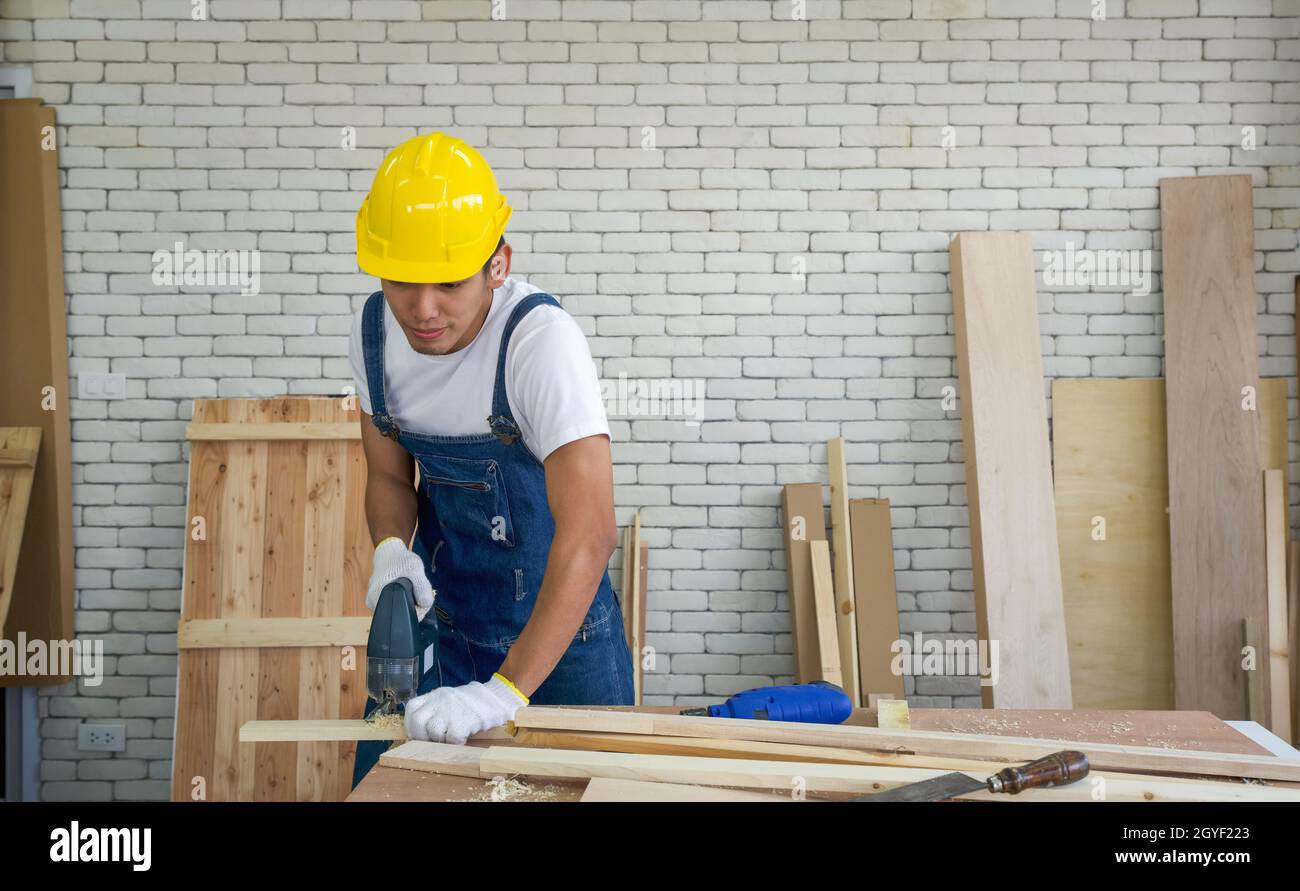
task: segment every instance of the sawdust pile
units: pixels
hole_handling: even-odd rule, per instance
[[[512,777],[496,776],[490,779],[488,788],[482,791],[478,796],[464,800],[477,801],[534,801],[555,800],[558,790],[553,785],[533,786],[526,782]]]
[[[392,731],[404,729],[404,716],[400,714],[391,713],[378,716],[368,719],[372,727],[377,730],[384,731]]]

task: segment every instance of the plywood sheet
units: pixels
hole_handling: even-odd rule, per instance
[[[360,441],[348,440],[208,440],[192,443],[187,517],[192,533],[201,517],[207,538],[187,537],[181,621],[359,617],[368,616],[364,600],[372,553],[364,515],[365,464]],[[355,741],[328,741],[239,743],[239,728],[249,721],[361,718],[365,700],[365,646],[229,647],[181,650],[172,794],[174,800],[191,800],[195,778],[202,778],[207,800],[342,800],[350,788]],[[359,423],[359,412],[331,398],[285,398],[264,400],[199,400],[194,407],[196,423]]]
[[[816,607],[813,589],[810,550],[810,541],[827,541],[823,500],[823,487],[818,483],[786,484],[782,489],[781,505],[789,599],[798,682],[805,683],[820,679],[822,674]]]
[[[1078,708],[1117,709],[1169,709],[1174,707],[1171,575],[1169,535],[1165,387],[1163,379],[1092,379],[1057,379],[1053,384],[1053,442],[1055,490],[1074,705]],[[1257,406],[1267,464],[1285,472],[1287,449],[1287,380],[1266,379],[1259,382]]]
[[[1243,406],[1243,389],[1258,384],[1257,299],[1254,283],[1253,203],[1249,175],[1163,179],[1160,184],[1166,361],[1175,699],[1179,708],[1206,709],[1226,719],[1246,718],[1246,688],[1240,665],[1240,630],[1246,618],[1267,624],[1259,418]]]
[[[0,381],[0,425],[41,428],[40,446],[25,525],[24,544],[18,555],[7,616],[0,627],[4,639],[15,640],[23,633],[30,640],[57,641],[74,639],[74,583],[67,324],[54,110],[37,99],[0,100],[0,258]],[[20,673],[0,676],[0,686],[55,685],[70,681],[70,675],[30,677]]]
[[[887,694],[896,699],[903,699],[905,694],[903,677],[894,673],[891,668],[894,657],[893,646],[900,636],[892,536],[891,511],[889,499],[854,499],[848,502],[852,535],[854,586],[856,609],[860,687],[864,701],[872,694]]]
[[[997,644],[1000,676],[996,685],[980,687],[986,708],[1068,708],[1072,704],[1055,515],[1032,250],[1029,236],[1019,233],[960,233],[951,243],[950,256],[978,638]]]

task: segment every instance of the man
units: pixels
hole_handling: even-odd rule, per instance
[[[463,743],[469,735],[505,724],[523,704],[631,704],[631,663],[621,616],[606,568],[616,542],[609,432],[592,357],[581,330],[550,295],[509,276],[512,248],[502,237],[511,210],[480,154],[461,140],[437,132],[406,141],[387,155],[357,216],[357,263],[383,283],[355,320],[350,355],[363,412],[362,439],[367,462],[366,514],[376,550],[366,603],[373,609],[383,586],[400,577],[411,581],[432,659],[417,695],[405,705],[405,728],[410,738]],[[354,782],[377,760],[384,744],[359,745]]]

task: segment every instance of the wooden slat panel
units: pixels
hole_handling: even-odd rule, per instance
[[[34,464],[41,436],[40,427],[0,428],[0,451],[16,454],[23,453],[31,458],[31,463],[14,462],[0,467],[0,628],[4,627],[12,596],[20,551],[26,525],[30,499],[35,473]]]
[[[352,422],[266,422],[250,421],[246,423],[192,423],[186,426],[186,439],[192,441],[211,441],[216,440],[239,441],[276,441],[359,440],[361,436],[359,424]]]
[[[1172,709],[1174,704],[1165,388],[1163,379],[1102,379],[1057,380],[1053,384],[1053,434],[1055,491],[1075,708]],[[1259,381],[1257,407],[1267,464],[1285,472],[1287,449],[1287,380],[1278,378]],[[1094,540],[1094,518],[1105,519],[1105,540]]]
[[[822,675],[816,608],[813,593],[810,548],[810,541],[826,541],[822,486],[817,483],[786,484],[782,489],[781,505],[790,609],[798,682],[805,683],[820,679]]]
[[[365,617],[302,618],[298,617],[264,618],[190,620],[179,623],[177,645],[182,649],[222,648],[236,646],[266,648],[289,647],[336,647],[365,645],[371,621]]]
[[[1257,415],[1243,409],[1243,388],[1258,384],[1258,368],[1252,195],[1250,176],[1169,178],[1160,182],[1166,358],[1175,697],[1179,709],[1206,709],[1226,719],[1246,718],[1245,686],[1240,666],[1240,628],[1247,617],[1266,624],[1262,490],[1258,482],[1263,468]]]
[[[370,621],[363,601],[372,551],[364,517],[364,457],[358,440],[267,438],[252,442],[205,440],[191,444],[190,516],[206,516],[208,540],[187,542],[182,625],[193,620],[243,620],[260,623],[288,620],[345,618],[352,627]],[[208,776],[208,800],[340,800],[350,788],[355,742],[270,740],[240,744],[239,728],[250,721],[360,719],[364,702],[364,646],[344,645],[182,649],[173,796],[188,799],[190,776]],[[339,399],[285,398],[278,399],[198,401],[195,422],[218,424],[353,424],[357,410],[346,411]]]
[[[304,523],[308,442],[291,440],[267,442],[269,471],[263,567],[261,621],[303,621],[302,568],[305,562]],[[260,652],[258,719],[283,720],[296,718],[299,713],[298,684],[300,659],[298,646],[286,644]],[[293,801],[297,795],[297,745],[286,742],[269,742],[244,747],[255,751],[256,765],[255,797],[261,801]],[[298,400],[283,407],[282,416],[296,426],[310,419],[310,410],[305,400]]]
[[[852,499],[849,504],[853,551],[860,687],[864,700],[875,694],[886,694],[898,699],[905,698],[904,678],[891,670],[894,657],[892,648],[900,636],[892,536],[891,510],[889,499]]]
[[[1000,676],[996,685],[980,687],[986,708],[1069,707],[1072,702],[1056,530],[1033,261],[1029,236],[1017,233],[962,233],[952,240],[950,254],[976,612],[978,639],[997,642]]]
[[[59,151],[54,144],[55,112],[39,99],[7,99],[0,102],[0,404],[0,423],[7,426],[36,427],[42,430],[26,518],[24,540],[14,572],[8,611],[0,628],[0,637],[14,642],[23,633],[29,640],[58,641],[74,639],[74,546],[73,542],[68,347],[59,182]],[[20,673],[0,675],[0,687],[31,685],[56,687],[72,679],[68,676],[41,675],[34,678]]]

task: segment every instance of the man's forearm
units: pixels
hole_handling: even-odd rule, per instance
[[[556,666],[574,639],[588,612],[608,564],[613,547],[592,543],[600,537],[583,534],[564,536],[558,530],[549,552],[546,572],[534,609],[520,636],[510,650],[499,671],[526,696],[531,696]]]
[[[365,501],[367,520],[373,543],[377,545],[386,538],[396,537],[409,544],[415,528],[417,515],[417,494],[411,483],[381,475],[371,475],[367,482]]]

